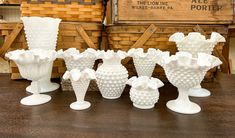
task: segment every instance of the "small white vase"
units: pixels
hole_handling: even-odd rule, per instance
[[[59,30],[59,25],[61,21],[62,20],[57,18],[43,17],[21,17],[22,22],[23,21],[26,38],[29,49],[38,49],[51,50],[55,50],[56,48],[57,39]],[[45,78],[40,79],[40,84],[41,88],[40,93],[45,93],[53,91],[59,88],[59,84],[55,83],[52,83],[50,79],[51,79],[52,69],[53,64],[51,62],[48,74],[44,77]],[[36,83],[32,82],[31,85],[26,88],[27,91],[33,93],[37,87]]]
[[[217,44],[220,42],[225,42],[225,38],[223,36],[216,32],[212,32],[210,39],[206,39],[206,37],[197,32],[191,32],[186,36],[185,37],[183,33],[176,33],[170,36],[169,41],[173,41],[176,42],[178,50],[183,52],[187,52],[191,53],[194,58],[197,58],[198,53],[201,53],[212,54],[212,52],[216,44]],[[207,89],[202,88],[200,84],[197,85],[197,86],[189,90],[189,96],[196,97],[206,97],[211,95],[210,91],[206,90]]]
[[[143,48],[136,48],[138,49],[133,48],[128,51],[128,56],[129,56],[133,58],[134,65],[136,69],[138,76],[146,76],[151,77],[153,72],[156,65],[156,59],[157,61],[156,57],[158,53],[159,52],[155,49],[151,48],[148,49],[147,53],[144,53],[144,52]]]
[[[167,107],[172,110],[179,113],[186,114],[194,114],[200,112],[201,109],[199,105],[190,101],[188,95],[189,90],[194,87],[201,83],[204,77],[206,71],[210,70],[209,69],[219,65],[222,63],[219,59],[211,55],[200,53],[198,54],[198,58],[194,58],[185,52],[179,52],[172,56],[167,55],[161,56],[159,62],[160,60],[160,65],[164,68],[166,75],[168,79],[172,84],[178,88],[178,92],[179,94],[177,99],[167,102]],[[187,59],[189,60],[184,60]]]
[[[76,96],[77,101],[70,104],[70,108],[76,110],[83,110],[89,108],[91,106],[90,102],[86,101],[84,101],[85,95],[87,91],[90,81],[90,80],[95,79],[96,79],[95,75],[95,71],[92,69],[87,68],[81,72],[77,69],[73,69],[70,71],[66,71],[64,75],[63,74],[63,79],[70,79],[72,83],[72,86]]]
[[[17,50],[9,52],[6,55],[9,59],[14,61],[18,67],[21,75],[22,77],[33,81],[36,85],[35,90],[32,95],[24,98],[19,102],[24,105],[38,105],[46,103],[50,101],[51,97],[48,95],[41,94],[39,93],[41,89],[40,82],[39,80],[46,76],[48,74],[51,62],[52,62],[56,59],[57,55],[57,53],[53,50],[45,50],[35,49],[33,50]]]
[[[156,78],[150,78],[147,76],[142,76],[138,78],[137,77],[133,77],[128,80],[127,83],[128,84],[132,86],[130,90],[130,98],[133,103],[133,106],[140,109],[150,109],[154,107],[154,106],[158,101],[159,97],[159,93],[158,88],[164,86],[163,82]]]
[[[97,81],[98,87],[103,97],[107,99],[116,99],[120,97],[125,87],[126,82],[128,79],[128,73],[126,68],[121,64],[121,60],[125,58],[127,55],[128,54],[122,51],[115,52],[112,50],[108,50],[107,52],[101,51],[99,51],[98,58],[100,58],[103,60],[103,64],[100,66],[98,68],[96,72]]]
[[[95,50],[91,48],[86,49],[85,51],[81,53],[75,48],[70,48],[66,50],[65,51],[61,50],[58,51],[59,57],[64,59],[66,66],[67,70],[70,71],[76,68],[80,70],[83,70],[87,68],[93,68],[95,61],[97,57],[96,54],[97,54],[96,50]]]

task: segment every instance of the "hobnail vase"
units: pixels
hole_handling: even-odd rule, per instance
[[[156,59],[157,61],[156,57],[158,53],[159,52],[155,49],[151,48],[148,49],[146,53],[144,53],[144,49],[142,48],[136,48],[138,49],[133,48],[128,51],[128,56],[132,57],[133,59],[134,65],[136,69],[138,76],[146,76],[151,77],[156,65]]]
[[[164,86],[163,82],[156,78],[150,78],[147,76],[142,76],[140,77],[134,77],[130,78],[127,82],[128,85],[132,86],[130,90],[130,98],[133,103],[133,106],[140,109],[150,109],[154,107],[154,106],[158,101],[159,97],[159,93],[158,88]]]
[[[38,105],[46,103],[50,101],[51,99],[50,95],[40,94],[41,88],[40,82],[39,80],[45,77],[48,73],[50,66],[51,63],[56,59],[57,55],[57,53],[53,50],[45,50],[35,49],[33,50],[17,50],[9,52],[6,55],[9,59],[14,61],[18,67],[20,73],[23,78],[30,80],[32,80],[36,86],[33,92],[33,95],[25,97],[26,98],[21,99],[20,103],[24,105]]]
[[[63,74],[63,79],[70,79],[72,84],[73,90],[74,90],[77,101],[70,104],[70,108],[76,110],[83,110],[89,108],[91,106],[90,102],[86,101],[84,101],[85,97],[85,95],[87,91],[90,81],[91,80],[96,79],[95,75],[95,71],[92,69],[87,68],[82,71],[81,71],[77,69],[73,69],[70,71],[66,71],[64,75]]]
[[[216,44],[217,44],[220,42],[225,42],[225,38],[223,36],[216,32],[212,32],[210,39],[206,39],[206,37],[197,32],[193,32],[189,33],[186,37],[183,33],[179,33],[179,32],[170,36],[169,41],[173,41],[176,42],[178,50],[183,52],[187,52],[191,53],[193,57],[197,58],[198,53],[201,53],[212,54],[212,52]],[[189,94],[189,96],[196,97],[206,97],[211,95],[211,93],[209,90],[202,88],[200,84],[199,84],[195,87],[190,89]]]
[[[200,106],[195,103],[191,102],[189,99],[188,93],[190,89],[201,83],[204,77],[206,71],[207,71],[212,68],[221,64],[222,63],[218,58],[208,54],[200,53],[198,54],[198,58],[193,58],[191,54],[186,52],[179,52],[175,54],[177,55],[170,56],[166,54],[164,56],[160,56],[159,64],[163,67],[166,74],[167,78],[174,86],[178,88],[178,98],[174,100],[167,102],[167,107],[172,110],[179,113],[186,114],[194,114],[200,112],[201,109]]]
[[[98,58],[100,58],[103,60],[103,64],[99,66],[96,72],[97,81],[98,87],[103,97],[103,98],[110,99],[116,99],[120,97],[125,87],[125,84],[128,79],[128,73],[126,68],[121,64],[121,60],[125,58],[127,55],[127,53],[122,51],[119,51],[115,52],[111,50],[106,51],[108,52],[100,51],[99,50]]]

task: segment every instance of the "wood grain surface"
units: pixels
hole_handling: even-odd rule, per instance
[[[143,137],[147,138],[152,137],[209,137],[235,137],[235,107],[235,76],[226,76],[213,83],[207,83],[203,84],[204,87],[212,91],[212,96],[205,98],[191,98],[191,100],[197,103],[201,106],[202,110],[200,113],[193,115],[184,115],[173,112],[169,110],[165,107],[166,102],[177,97],[177,93],[176,88],[169,84],[160,89],[160,99],[153,110],[142,110],[134,108],[129,98],[129,92],[128,87],[119,100],[106,100],[102,98],[99,92],[89,92],[86,96],[86,100],[90,101],[92,105],[91,108],[83,111],[75,111],[70,109],[69,106],[71,102],[75,101],[75,96],[73,92],[63,92],[60,90],[50,93],[52,100],[47,104],[32,107],[24,106],[19,103],[20,99],[28,95],[30,95],[24,91],[29,82],[24,80],[19,81],[14,81],[10,80],[10,75],[0,74],[0,137],[48,137],[65,138],[80,137],[78,138],[89,137],[110,137],[135,137],[133,138]]]

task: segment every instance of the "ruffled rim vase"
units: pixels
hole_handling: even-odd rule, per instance
[[[157,61],[156,57],[158,53],[159,52],[155,49],[151,48],[148,49],[146,53],[144,53],[144,49],[142,48],[136,48],[138,49],[133,48],[128,51],[128,56],[132,57],[133,59],[134,65],[136,69],[138,76],[146,76],[151,77],[156,65],[156,59]]]
[[[92,69],[87,68],[82,71],[81,71],[77,69],[73,69],[70,71],[66,71],[64,75],[63,74],[63,79],[70,79],[72,84],[73,90],[74,90],[77,101],[70,104],[70,108],[74,110],[83,110],[89,108],[91,106],[90,102],[83,100],[85,99],[85,95],[87,91],[90,81],[96,79],[95,75],[95,71]]]
[[[178,98],[167,102],[167,107],[171,110],[179,113],[186,114],[194,114],[200,112],[201,110],[200,106],[190,101],[188,93],[190,89],[201,83],[204,77],[206,72],[210,69],[221,64],[222,63],[218,58],[208,54],[203,53],[199,53],[197,58],[193,58],[191,53],[185,52],[177,52],[176,55],[170,56],[166,54],[161,54],[163,55],[159,57],[160,59],[158,64],[162,66],[163,67],[167,77],[171,84],[172,83],[178,90]]]
[[[170,35],[169,41],[173,41],[176,42],[178,50],[184,52],[190,52],[193,56],[193,57],[197,58],[197,54],[200,53],[212,54],[212,52],[216,44],[217,44],[220,42],[224,42],[226,41],[224,37],[218,33],[216,32],[212,32],[210,39],[206,39],[206,37],[197,32],[193,32],[189,33],[186,37],[183,33],[178,33],[180,32],[176,33],[171,36]],[[197,86],[189,90],[189,96],[196,97],[207,97],[211,95],[211,93],[209,90],[202,88],[200,84],[197,85]]]
[[[65,51],[61,50],[58,51],[59,57],[60,58],[64,59],[66,66],[67,70],[70,71],[73,69],[78,69],[82,71],[83,70],[87,68],[88,68],[92,69],[94,65],[95,61],[97,58],[97,51],[95,49],[89,48],[85,50],[86,51],[80,53],[76,48],[70,48],[66,50]]]
[[[130,98],[133,103],[133,106],[140,109],[149,109],[154,108],[154,106],[158,101],[159,97],[159,93],[158,88],[164,86],[163,82],[156,78],[149,78],[148,76],[144,76],[138,77],[138,78],[134,76],[135,77],[130,78],[127,82],[128,85],[132,86],[130,90]]]
[[[14,61],[18,67],[20,73],[23,78],[30,80],[32,80],[36,85],[35,92],[34,90],[33,95],[25,97],[26,98],[21,99],[20,103],[24,105],[38,105],[46,103],[50,101],[51,99],[50,95],[40,94],[41,88],[40,82],[39,80],[46,76],[48,73],[50,67],[50,63],[54,61],[57,57],[57,53],[53,50],[45,50],[35,49],[33,50],[17,50],[9,52],[6,55],[9,59]]]
[[[125,88],[126,82],[128,79],[128,73],[126,68],[121,64],[121,60],[125,58],[127,55],[127,53],[123,51],[118,50],[120,51],[114,52],[113,50],[112,50],[105,51],[99,51],[98,54],[98,58],[102,59],[103,60],[103,64],[101,64],[98,68],[96,72],[97,82],[97,84],[103,98],[108,99],[116,99],[120,97],[123,92],[124,88]]]

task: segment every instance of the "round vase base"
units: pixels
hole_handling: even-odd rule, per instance
[[[195,114],[200,112],[201,110],[200,106],[195,103],[192,102],[183,104],[176,100],[170,100],[172,101],[168,101],[166,105],[169,109],[175,112],[185,114]]]
[[[113,99],[117,99],[121,97],[121,94],[120,96],[112,97],[108,96],[104,96],[102,95],[103,98],[107,99],[111,99],[111,100]]]
[[[71,104],[70,103],[70,108],[74,110],[82,110],[87,109],[91,106],[90,102],[85,101],[83,102],[75,102]]]
[[[28,105],[31,106],[35,105],[39,105],[49,102],[51,100],[51,96],[43,94],[33,94],[35,95],[28,96],[22,99],[21,99],[20,103],[24,105]]]
[[[145,106],[141,105],[138,105],[134,103],[133,102],[133,106],[140,109],[150,109],[154,107],[154,105]]]
[[[194,97],[207,97],[211,95],[210,91],[206,90],[208,89],[200,88],[193,88],[189,90],[189,96]]]
[[[50,82],[50,83],[45,84],[47,85],[40,85],[40,93],[46,93],[51,92],[59,88],[61,86],[59,84]],[[38,90],[37,89],[37,88],[31,85],[29,85],[26,89],[27,92],[33,93]]]

